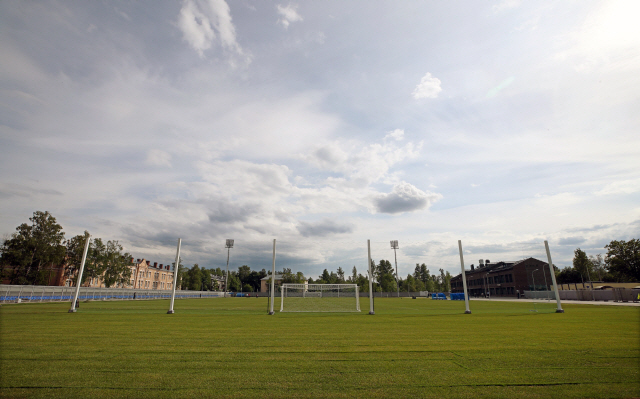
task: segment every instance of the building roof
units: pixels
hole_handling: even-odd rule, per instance
[[[275,276],[275,280],[282,280],[283,278],[281,274],[276,274]],[[267,276],[262,278],[261,280],[270,280],[271,278],[271,276],[269,275]]]
[[[513,269],[513,267],[517,265],[531,260],[542,263],[547,264],[547,263],[537,259],[531,257],[516,261],[502,261],[494,263],[486,263],[474,268],[474,270],[467,270],[465,267],[465,274],[470,275],[490,273],[497,273]],[[461,279],[461,273],[452,278],[453,279]]]

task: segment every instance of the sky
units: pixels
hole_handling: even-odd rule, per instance
[[[236,240],[230,255],[231,270],[245,264],[256,270],[271,268],[273,239],[277,249],[276,269],[288,267],[315,279],[324,269],[366,272],[368,239],[374,260],[395,258],[388,241],[399,240],[397,259],[400,277],[412,273],[417,263],[426,263],[433,275],[441,268],[455,275],[461,271],[457,240],[461,240],[466,268],[482,259],[513,262],[530,256],[547,261],[543,242],[548,239],[554,264],[569,267],[576,247],[592,255],[605,252],[609,241],[640,238],[640,3],[634,0],[620,1],[339,1],[187,0],[181,1],[0,1],[0,233],[5,240],[36,211],[49,211],[63,227],[67,238],[87,231],[104,240],[118,240],[132,256],[166,264],[174,260],[178,237],[182,239],[181,255],[185,266],[226,267],[225,239]]]

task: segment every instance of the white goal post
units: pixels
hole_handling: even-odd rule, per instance
[[[359,291],[357,284],[294,284],[286,283],[281,285],[281,307],[280,312],[360,312]]]

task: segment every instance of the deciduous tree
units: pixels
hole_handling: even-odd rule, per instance
[[[47,284],[45,267],[62,266],[66,252],[64,244],[64,233],[62,227],[57,223],[55,218],[48,212],[36,211],[30,219],[31,224],[24,223],[17,227],[15,232],[10,239],[5,240],[0,250],[2,264],[10,270],[9,278],[12,284]]]
[[[615,240],[606,245],[607,253],[605,260],[608,271],[623,281],[640,281],[640,239],[632,239],[628,241],[621,240],[617,241]]]

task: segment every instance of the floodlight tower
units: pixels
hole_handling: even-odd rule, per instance
[[[398,244],[398,240],[391,240],[390,243],[392,249],[394,249],[394,255],[396,274],[396,275],[397,295],[399,299],[399,282],[398,277],[399,279],[398,273],[397,260],[396,251],[399,247]]]
[[[225,288],[225,292],[229,291],[228,290],[228,283],[229,269],[229,265],[230,249],[233,248],[234,243],[234,239],[226,239],[226,243],[225,248],[228,249],[227,264],[226,269]]]

